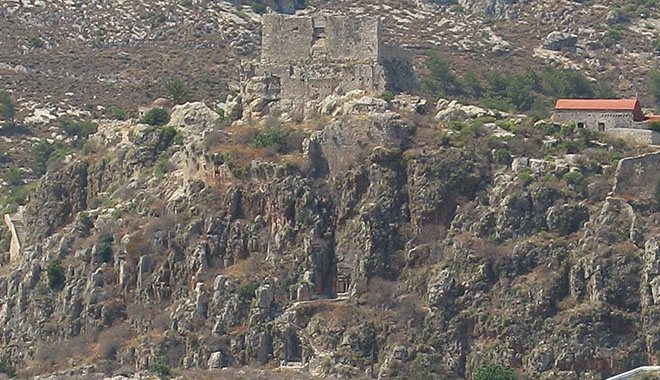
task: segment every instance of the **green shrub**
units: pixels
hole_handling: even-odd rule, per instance
[[[66,144],[61,141],[57,141],[54,145],[54,149],[50,155],[47,161],[47,167],[50,167],[62,161],[67,155],[71,154],[71,150]]]
[[[649,93],[655,100],[657,105],[660,105],[660,70],[657,66],[649,72],[647,84],[648,89]]]
[[[387,90],[386,90],[382,92],[381,97],[381,98],[389,103],[390,102],[394,99],[394,95],[391,91]]]
[[[96,254],[101,261],[106,263],[111,261],[113,254],[112,247],[113,237],[110,235],[104,235],[98,240],[96,248]]]
[[[464,7],[462,5],[458,4],[454,4],[450,9],[451,12],[460,13],[464,11]]]
[[[617,43],[622,39],[621,35],[619,31],[616,27],[612,27],[612,28],[608,30],[602,38],[601,41],[604,47],[611,47]]]
[[[160,126],[166,124],[170,118],[168,113],[165,109],[159,108],[153,108],[144,114],[144,116],[140,119],[139,123],[147,124],[153,126]]]
[[[278,153],[284,153],[293,150],[293,132],[289,129],[278,127],[272,127],[274,128],[269,128],[253,136],[250,142],[250,145],[255,148],[274,147]]]
[[[117,120],[123,121],[128,119],[127,113],[122,109],[120,109],[116,108],[112,110],[112,117]]]
[[[463,81],[468,89],[471,91],[472,95],[476,98],[481,98],[483,92],[483,88],[481,83],[476,73],[472,71],[468,71],[463,77]]]
[[[30,160],[28,165],[33,171],[36,175],[41,176],[46,172],[48,160],[55,149],[43,139],[32,146],[30,153]]]
[[[567,69],[560,69],[550,66],[546,66],[541,72],[539,76],[541,84],[541,91],[553,98],[587,98],[600,95],[595,94],[591,81],[581,72]]]
[[[649,123],[648,122],[648,126],[652,131],[659,132],[660,132],[660,121],[654,121]]]
[[[92,220],[88,212],[83,211],[78,214],[77,220],[77,224],[83,228],[88,231],[90,229],[94,226],[94,222]]]
[[[497,163],[505,165],[509,165],[511,162],[511,157],[507,149],[503,148],[499,148],[495,153],[495,159]]]
[[[656,38],[652,43],[653,48],[658,52],[660,52],[660,38]]]
[[[610,4],[611,8],[617,11],[627,20],[631,20],[635,18],[641,17],[644,15],[648,17],[653,15],[660,5],[659,0],[613,0]]]
[[[44,41],[36,34],[30,34],[26,39],[29,44],[33,47],[36,48],[43,48],[45,45]]]
[[[5,91],[0,91],[0,118],[4,120],[12,123],[15,116],[15,106],[11,98],[11,94]]]
[[[577,171],[571,171],[573,172],[566,173],[562,178],[568,185],[575,186],[581,186],[584,182],[584,178],[583,174]]]
[[[182,104],[189,100],[190,95],[190,91],[184,81],[180,79],[176,79],[166,83],[165,86],[166,97],[171,100],[175,104]]]
[[[534,178],[533,178],[531,170],[527,169],[526,169],[519,171],[517,174],[517,178],[520,179],[525,186],[528,185],[533,182]]]
[[[160,144],[164,149],[168,147],[173,144],[181,144],[183,137],[179,133],[176,128],[170,126],[166,126],[161,128]]]
[[[654,199],[658,208],[660,209],[660,179],[656,182],[654,194]]]
[[[579,230],[583,223],[587,220],[589,216],[588,212],[585,207],[579,206],[575,206],[569,208],[559,215],[557,215],[556,225],[557,231],[560,235],[567,235],[575,232]]]
[[[433,51],[427,54],[425,63],[430,74],[423,80],[423,86],[428,93],[436,98],[449,95],[458,95],[461,91],[461,86],[460,82],[453,72],[452,72],[448,61],[443,59],[437,52]]]
[[[238,295],[241,300],[245,302],[249,302],[255,297],[255,293],[258,287],[259,287],[259,283],[257,282],[250,282],[250,283],[240,286],[238,290]]]
[[[500,365],[496,364],[487,364],[476,371],[473,376],[473,380],[516,380],[515,372],[511,369],[507,369]]]
[[[255,13],[260,14],[264,14],[266,11],[267,10],[266,5],[260,2],[255,2],[257,3],[252,4],[251,8]]]
[[[80,139],[85,140],[92,134],[96,133],[98,126],[96,123],[88,121],[75,121],[69,120],[65,118],[60,118],[57,122],[60,128],[62,128],[68,136],[74,137],[78,137]]]
[[[8,358],[3,358],[0,362],[0,373],[8,376],[12,378],[16,376],[16,370]]]
[[[168,157],[167,153],[165,152],[164,152],[159,155],[159,159],[154,167],[154,175],[158,178],[162,178],[167,171]]]
[[[18,185],[22,184],[22,179],[19,171],[17,166],[16,165],[12,165],[8,171],[6,179],[8,184],[12,186],[18,186]]]
[[[46,269],[49,287],[54,291],[59,291],[64,288],[66,277],[65,279],[65,275],[64,268],[59,260],[54,260],[49,263]]]
[[[164,358],[161,357],[155,362],[150,365],[149,370],[155,374],[161,379],[169,379],[172,375],[172,369],[167,363]]]
[[[11,159],[8,153],[2,149],[1,145],[0,147],[0,163],[6,163],[11,161]]]

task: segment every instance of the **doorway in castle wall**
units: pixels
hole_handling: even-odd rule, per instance
[[[348,293],[350,286],[350,278],[346,275],[341,275],[341,274],[337,276],[336,285],[336,291],[338,295]]]

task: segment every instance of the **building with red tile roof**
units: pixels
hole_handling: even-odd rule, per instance
[[[659,116],[652,115],[646,116],[642,110],[640,103],[637,99],[559,99],[556,103],[553,115],[552,120],[558,123],[575,123],[578,128],[586,128],[601,131],[622,128],[644,129],[648,128],[647,122],[656,120],[660,118]]]

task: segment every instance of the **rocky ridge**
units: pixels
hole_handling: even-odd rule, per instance
[[[51,168],[40,181],[24,210],[25,236],[20,260],[4,264],[0,284],[3,353],[23,377],[77,367],[99,376],[148,370],[161,360],[180,371],[249,366],[280,367],[279,371],[301,370],[312,376],[407,378],[423,369],[431,377],[466,379],[482,364],[493,360],[515,368],[520,378],[597,378],[654,361],[654,256],[658,211],[650,201],[606,198],[613,181],[609,152],[630,156],[640,152],[589,136],[579,159],[550,147],[583,139],[578,133],[551,127],[441,100],[436,111],[407,95],[384,103],[365,95],[358,102],[379,105],[371,108],[345,106],[357,98],[334,101],[337,116],[282,125],[304,136],[301,145],[274,154],[248,145],[236,151],[249,127],[235,125],[222,130],[209,121],[210,110],[200,102],[175,107],[169,127],[154,127],[134,122],[102,122],[88,141],[86,151],[62,166]],[[464,124],[439,129],[435,117],[451,110],[462,112]],[[338,295],[340,275],[348,280],[348,293]],[[179,137],[166,137],[172,127]],[[93,352],[88,361],[79,352]],[[262,159],[243,156],[251,151]]]

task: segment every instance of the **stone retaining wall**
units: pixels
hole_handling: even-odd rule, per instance
[[[607,135],[616,138],[621,138],[632,144],[645,145],[660,145],[660,133],[653,131],[645,129],[621,128],[613,128],[605,131]]]
[[[660,152],[657,152],[634,157],[625,158],[619,161],[615,176],[615,182],[613,191],[616,196],[622,196],[634,198],[648,198],[653,196],[656,189],[657,184],[660,179],[660,170],[658,170],[660,163]]]

